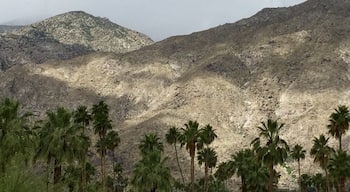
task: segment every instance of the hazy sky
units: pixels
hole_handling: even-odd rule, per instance
[[[118,24],[123,26],[144,33],[157,41],[175,35],[181,35],[203,30],[223,24],[228,23],[232,23],[242,18],[250,17],[263,8],[268,7],[281,7],[294,5],[306,1],[304,0],[0,0],[0,24],[17,22],[26,23],[58,14],[75,10],[81,10],[96,16],[106,17]]]

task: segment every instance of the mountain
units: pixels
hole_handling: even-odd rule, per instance
[[[110,105],[113,122],[123,141],[118,151],[118,158],[129,172],[138,156],[137,147],[142,135],[149,132],[158,132],[164,139],[164,134],[170,126],[182,127],[189,120],[197,120],[203,126],[209,123],[216,129],[218,138],[214,143],[220,162],[229,158],[232,153],[244,147],[248,147],[251,140],[257,136],[257,127],[270,116],[286,124],[281,136],[291,145],[300,144],[310,151],[313,138],[326,131],[329,116],[339,104],[350,105],[350,11],[350,0],[309,0],[302,4],[287,8],[264,9],[252,17],[240,21],[184,36],[175,36],[131,52],[117,55],[97,52],[61,61],[50,60],[40,64],[15,65],[0,73],[1,96],[16,96],[23,104],[25,109],[34,111],[36,115],[43,117],[45,110],[58,106],[75,107],[80,104],[91,105],[102,98]],[[282,176],[282,186],[296,185],[296,180],[289,176],[285,169],[280,169]],[[303,173],[316,171],[310,165],[313,160],[308,154],[302,165]],[[181,149],[180,160],[185,167],[189,161],[188,154]],[[343,140],[344,148],[350,147],[350,138],[347,133]],[[174,158],[170,158],[172,169],[177,171]],[[295,170],[296,163],[288,163]],[[169,147],[167,154],[174,153]],[[333,145],[336,146],[336,141],[331,139]]]
[[[22,64],[35,63],[39,64],[49,60],[64,60],[83,55],[97,51],[106,52],[122,53],[138,49],[143,46],[151,44],[152,40],[143,34],[127,29],[111,22],[108,19],[96,17],[83,12],[68,12],[70,13],[61,14],[31,25],[20,27],[2,27],[11,32],[0,34],[0,70],[7,70],[11,65]],[[17,30],[12,29],[17,28]]]
[[[78,44],[96,51],[111,52],[122,53],[135,50],[146,45],[152,44],[153,42],[149,37],[137,32],[123,27],[111,22],[106,18],[95,17],[82,11],[74,11],[52,17],[31,25],[16,32],[21,35],[31,36],[32,31],[43,33],[45,36],[50,37],[65,45],[71,45]]]

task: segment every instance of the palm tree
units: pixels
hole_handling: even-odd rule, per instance
[[[204,146],[202,145],[207,145],[207,146],[213,142],[217,136],[214,129],[213,129],[211,125],[210,126],[209,124],[204,127],[200,129],[200,135],[199,135],[200,137],[199,144],[198,144],[201,149]]]
[[[107,149],[111,151],[112,153],[112,166],[114,169],[115,165],[115,149],[119,146],[120,142],[120,138],[118,132],[114,131],[109,131],[106,137],[107,143]],[[116,174],[117,173],[113,172],[113,180],[117,179],[116,178]]]
[[[299,187],[301,191],[300,176],[301,178],[300,162],[301,159],[305,159],[305,156],[306,150],[304,150],[302,146],[298,144],[294,146],[291,152],[291,157],[298,162],[298,175]]]
[[[58,107],[55,112],[47,111],[47,119],[44,124],[40,131],[39,136],[39,148],[36,157],[41,156],[46,158],[47,162],[51,162],[51,158],[54,162],[54,184],[58,183],[61,178],[62,168],[62,163],[66,161],[72,162],[77,156],[77,155],[81,154],[79,146],[81,142],[81,135],[76,133],[79,132],[79,127],[75,126],[71,121],[72,113],[62,107]]]
[[[267,123],[262,122],[262,127],[258,127],[259,131],[260,131],[259,135],[260,137],[256,138],[252,142],[253,147],[257,154],[259,159],[265,164],[266,164],[269,169],[269,174],[268,191],[271,192],[273,191],[273,184],[275,177],[275,173],[274,166],[283,163],[286,159],[288,155],[289,147],[286,141],[280,138],[279,132],[283,128],[284,124],[279,124],[276,120],[268,119]],[[261,139],[260,136],[266,140],[265,144],[261,147]]]
[[[329,188],[329,181],[327,167],[329,159],[332,154],[334,150],[330,147],[327,145],[329,138],[326,139],[324,135],[322,133],[317,139],[316,136],[313,140],[313,145],[310,152],[310,155],[314,156],[314,162],[319,164],[320,166],[325,172],[327,187],[327,191]]]
[[[307,189],[312,186],[312,179],[310,175],[306,174],[302,174],[300,178],[301,190],[303,192],[309,191]]]
[[[179,161],[177,149],[177,144],[179,140],[180,134],[179,129],[175,127],[171,127],[166,134],[166,140],[168,144],[173,145],[174,145],[175,154],[177,163],[179,169],[183,184],[185,183],[184,177],[183,174]]]
[[[150,133],[145,135],[144,136],[140,143],[139,148],[142,154],[146,154],[153,151],[158,151],[163,152],[164,150],[164,146],[162,142],[161,142],[159,137],[154,133]]]
[[[345,192],[345,184],[346,178],[350,176],[350,156],[344,151],[338,150],[330,160],[328,167],[330,174],[337,179],[338,179],[338,186],[340,190],[340,192]]]
[[[32,114],[28,113],[24,113],[23,115],[20,115],[20,105],[18,101],[8,98],[6,98],[1,101],[0,106],[0,174],[5,173],[6,164],[12,160],[15,155],[19,153],[24,154],[28,157],[28,148],[31,143],[31,137],[34,135],[28,126],[28,117]]]
[[[224,162],[220,163],[214,175],[219,181],[225,181],[232,177],[234,175],[235,171],[233,166],[232,161],[226,161],[228,162]]]
[[[196,148],[198,148],[197,144],[199,140],[200,136],[200,134],[199,125],[197,121],[189,121],[189,122],[185,124],[185,128],[181,128],[181,132],[180,138],[181,146],[184,146],[185,144],[186,149],[189,153],[191,160],[191,169],[190,167],[191,173],[191,178],[190,176],[191,184],[191,191],[194,192],[194,161],[196,152]]]
[[[254,152],[248,149],[244,150],[242,150],[237,152],[237,153],[232,155],[231,158],[233,161],[235,172],[237,175],[237,176],[241,177],[242,191],[242,192],[246,192],[247,190],[247,174],[251,171],[249,166],[252,165],[252,161],[254,157]]]
[[[85,137],[85,129],[87,129],[87,127],[92,119],[91,114],[89,114],[89,113],[86,106],[78,106],[78,108],[73,112],[74,123],[81,125],[82,129],[82,137]],[[90,146],[90,140],[88,136],[87,138],[89,143],[84,149],[84,154],[82,155],[81,164],[81,174],[82,188],[82,192],[86,192],[87,188],[86,161],[86,154],[87,156],[88,149]]]
[[[349,129],[350,115],[349,111],[347,106],[343,105],[342,105],[335,109],[336,112],[332,113],[329,118],[330,125],[327,125],[328,131],[329,134],[338,139],[339,143],[339,150],[342,150],[342,142],[341,138],[344,133]]]
[[[105,184],[105,158],[107,147],[107,143],[106,137],[108,130],[111,130],[112,128],[111,120],[109,118],[109,108],[107,104],[103,101],[101,101],[97,104],[94,104],[92,108],[92,112],[93,126],[95,134],[98,134],[99,138],[97,145],[100,156],[101,175],[102,191],[106,191],[104,190]]]
[[[101,101],[97,104],[93,105],[92,111],[93,127],[96,135],[97,134],[98,134],[100,138],[104,138],[106,135],[108,130],[111,130],[112,128],[111,120],[109,118],[109,108],[107,104],[103,101]]]
[[[172,191],[171,181],[171,177],[169,168],[165,164],[167,159],[161,157],[161,151],[155,150],[148,153],[144,154],[142,160],[135,164],[133,171],[131,183],[135,191],[152,192],[161,191],[168,192]]]
[[[205,169],[204,186],[204,191],[207,192],[208,190],[208,182],[209,178],[208,171],[209,173],[209,168],[212,168],[216,166],[217,160],[217,154],[213,148],[205,147],[207,148],[205,148],[198,152],[198,161],[199,165],[205,164],[204,165]]]
[[[317,190],[318,191],[322,191],[320,190],[326,191],[326,180],[324,176],[320,173],[319,173],[315,174],[315,175],[311,177],[312,184],[314,185]]]
[[[253,151],[249,149],[244,149],[246,150],[241,150],[231,156],[231,161],[233,166],[233,170],[239,178],[240,176],[241,178],[241,186],[242,192],[246,192],[247,190],[247,178],[249,174],[253,171],[252,168],[252,167],[255,163],[255,156]]]

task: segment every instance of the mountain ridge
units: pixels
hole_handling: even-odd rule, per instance
[[[122,53],[134,50],[146,45],[152,44],[154,42],[148,37],[138,32],[125,28],[108,20],[107,18],[95,17],[82,11],[73,11],[54,16],[33,24],[28,27],[20,29],[15,33],[22,35],[30,35],[31,30],[39,31],[52,38],[55,39],[61,43],[70,45],[73,44],[78,44],[90,48],[95,51],[110,52]]]
[[[270,117],[284,122],[286,127],[280,135],[292,145],[301,143],[308,151],[311,147],[313,138],[321,133],[326,133],[327,120],[335,107],[340,104],[350,105],[350,75],[350,14],[343,10],[350,10],[349,0],[335,0],[340,3],[335,5],[323,0],[309,0],[302,4],[287,8],[267,9],[250,18],[189,35],[172,37],[134,51],[120,54],[100,53],[96,52],[70,60],[58,61],[47,61],[39,65],[31,64],[13,67],[7,71],[0,73],[0,85],[3,89],[1,96],[17,96],[26,108],[43,111],[58,104],[68,107],[74,107],[80,104],[90,105],[102,98],[110,105],[113,122],[123,141],[118,149],[120,160],[129,172],[136,159],[138,141],[145,133],[156,132],[163,138],[169,126],[180,127],[189,120],[198,120],[201,125],[210,124],[217,130],[218,139],[212,144],[218,153],[220,162],[227,160],[232,153],[244,147],[249,147],[251,140],[256,137],[258,124]],[[297,185],[296,181],[287,174],[286,170],[279,168],[282,175],[282,186]],[[316,172],[310,165],[314,160],[308,154],[302,166],[303,172]],[[180,151],[180,163],[187,165],[189,157],[184,151]],[[349,133],[344,136],[344,149],[350,146]],[[296,170],[296,163],[290,163],[289,166]],[[172,153],[171,149],[166,148],[166,152]],[[174,159],[169,161],[175,166]],[[334,140],[331,145],[337,145]]]

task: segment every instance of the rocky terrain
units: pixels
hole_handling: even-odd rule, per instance
[[[91,105],[100,99],[105,99],[111,108],[113,122],[122,139],[122,143],[118,151],[120,161],[130,170],[137,157],[137,145],[143,134],[149,132],[158,132],[162,137],[170,126],[181,126],[189,120],[198,120],[201,125],[210,124],[217,130],[218,138],[214,144],[219,156],[219,161],[227,160],[232,153],[244,147],[248,147],[251,140],[257,136],[257,126],[269,117],[277,118],[286,124],[282,136],[291,145],[300,144],[310,151],[313,137],[326,132],[327,121],[334,108],[341,104],[350,105],[350,0],[309,0],[302,4],[287,8],[265,9],[250,18],[189,35],[172,37],[134,51],[118,55],[97,52],[67,60],[50,60],[40,64],[15,65],[0,73],[1,96],[15,96],[21,101],[26,109],[34,110],[36,115],[43,115],[46,109],[54,107],[58,104],[69,107],[74,107],[80,104]],[[282,186],[296,185],[296,181],[283,169],[279,169],[283,177]],[[310,166],[312,159],[307,153],[307,159],[302,162],[302,172],[315,172]],[[189,162],[189,158],[183,149],[181,161],[184,165]],[[348,133],[344,138],[344,149],[350,148]],[[296,170],[296,163],[289,163],[292,168]],[[169,164],[176,170],[175,162]],[[172,154],[170,147],[167,152]]]
[[[16,27],[9,28],[4,26],[3,29],[7,30],[7,33],[0,33],[0,70],[6,70],[11,66],[17,64],[39,64],[49,60],[64,60],[83,55],[97,51],[104,52],[122,53],[134,50],[152,43],[152,40],[143,34],[127,29],[111,22],[108,19],[96,17],[83,12],[71,12],[59,15],[28,26],[19,27],[15,30]]]
[[[153,43],[153,42],[149,37],[137,32],[123,27],[111,22],[106,18],[95,17],[79,10],[71,12],[55,16],[21,29],[16,32],[18,34],[31,37],[33,32],[31,31],[39,32],[63,44],[70,45],[78,44],[96,51],[122,53],[132,51]]]

